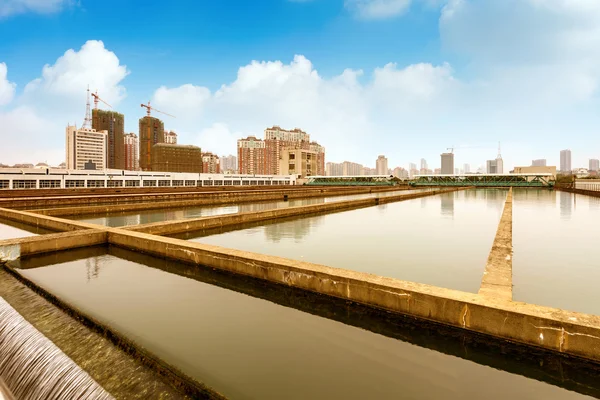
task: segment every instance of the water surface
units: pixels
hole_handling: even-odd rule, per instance
[[[28,237],[47,233],[51,233],[51,231],[34,226],[27,225],[17,222],[5,220],[0,220],[0,240],[12,239]]]
[[[470,353],[457,343],[455,354],[460,354],[460,358],[315,315],[225,288],[235,284],[221,281],[206,269],[204,279],[197,276],[199,267],[181,265],[158,259],[148,262],[144,256],[120,250],[119,255],[99,254],[90,258],[65,260],[52,254],[40,262],[23,262],[19,272],[59,297],[124,334],[195,379],[209,385],[231,399],[470,399],[480,398],[504,400],[508,398],[575,399],[583,396],[542,382],[475,363],[464,358]],[[422,338],[433,334],[414,334],[398,325],[393,331],[400,336]],[[284,301],[302,303],[304,297],[287,294]],[[514,364],[513,360],[502,361],[502,354],[496,353],[499,359],[494,365]],[[350,309],[337,311],[333,315],[351,315]],[[261,290],[268,293],[279,290],[275,285]],[[56,261],[53,266],[39,266],[52,259]],[[434,343],[437,339],[433,336],[424,342]],[[210,285],[198,279],[215,282]],[[322,312],[322,305],[313,312]]]
[[[271,223],[261,226],[192,239],[204,243],[321,264],[475,293],[479,290],[484,269],[494,239],[506,196],[507,190],[477,189],[442,194],[344,212]]]
[[[513,267],[513,299],[568,310],[600,315],[600,291],[597,286],[600,281],[600,260],[597,254],[600,237],[600,198],[578,195],[559,191],[520,189],[514,191],[513,202],[513,246],[514,250]]]

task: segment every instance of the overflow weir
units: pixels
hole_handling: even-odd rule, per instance
[[[204,387],[202,376],[172,365],[175,360],[161,361],[163,355],[158,355],[139,344],[138,332],[131,338],[114,327],[88,305],[78,305],[29,272],[33,268],[64,262],[63,249],[77,252],[73,259],[85,258],[85,254],[96,251],[113,255],[120,259],[131,259],[131,251],[145,254],[169,272],[237,291],[362,328],[359,315],[373,315],[372,320],[393,320],[392,325],[413,324],[429,327],[429,332],[448,332],[451,337],[467,337],[470,343],[485,343],[487,347],[511,354],[517,352],[527,365],[529,359],[548,359],[555,373],[548,373],[536,368],[524,375],[589,395],[600,396],[600,388],[594,384],[600,361],[600,316],[514,301],[512,297],[512,187],[507,193],[502,214],[478,291],[473,293],[268,255],[187,241],[162,235],[177,235],[192,231],[235,230],[249,224],[339,212],[449,193],[470,188],[450,188],[414,193],[410,189],[402,194],[254,212],[162,222],[121,228],[112,228],[84,222],[68,220],[35,212],[0,208],[0,218],[57,232],[24,238],[0,241],[0,258],[7,262],[5,275],[16,278],[117,346],[123,347],[149,369],[158,371],[164,381],[188,394],[219,398],[221,385],[231,391],[223,394],[236,398],[236,391],[218,379],[209,379],[211,384]],[[392,337],[398,337],[387,321],[378,328],[363,328]],[[449,350],[432,339],[432,344],[422,344],[447,354],[460,353],[460,350]],[[519,371],[519,362],[504,361],[506,371]],[[569,384],[562,382],[558,370],[573,374]],[[343,307],[346,317],[327,308]],[[418,337],[404,336],[410,342],[423,342]],[[183,263],[181,267],[170,267],[172,262]],[[282,293],[291,290],[293,299]]]

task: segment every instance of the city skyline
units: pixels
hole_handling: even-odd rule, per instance
[[[578,2],[564,2],[554,7],[525,0],[512,6],[497,0],[478,5],[476,1],[403,2],[403,7],[390,7],[387,0],[377,14],[367,12],[376,2],[365,0],[362,7],[351,6],[352,1],[309,1],[265,0],[250,11],[230,9],[225,2],[189,4],[184,12],[160,2],[149,0],[136,25],[148,22],[156,12],[165,17],[163,29],[139,35],[139,27],[130,25],[125,13],[113,14],[109,9],[123,5],[109,0],[101,4],[85,0],[75,2],[56,0],[48,7],[17,0],[0,13],[0,35],[11,39],[0,42],[0,125],[16,139],[3,147],[0,163],[45,162],[56,165],[64,160],[63,135],[65,125],[80,124],[85,110],[85,90],[88,85],[112,106],[111,110],[125,115],[125,132],[137,132],[136,125],[144,110],[138,106],[149,101],[159,109],[177,116],[164,120],[166,130],[177,130],[180,142],[201,147],[217,154],[234,154],[238,137],[259,136],[266,125],[297,126],[315,136],[328,151],[328,161],[341,162],[349,160],[369,166],[380,153],[385,153],[390,165],[406,165],[421,159],[436,160],[445,149],[454,145],[456,165],[484,166],[494,155],[496,141],[503,142],[504,170],[528,164],[534,158],[546,158],[549,165],[559,165],[559,150],[569,147],[573,153],[572,168],[587,167],[589,159],[598,159],[600,139],[596,133],[600,120],[594,111],[599,104],[600,60],[596,45],[600,38],[587,19],[600,13],[600,4],[586,8]],[[555,52],[532,38],[570,37],[569,26],[578,26],[590,40],[583,43],[560,42]],[[298,21],[274,33],[267,26],[274,14],[281,20]],[[110,16],[111,23],[124,27],[117,33],[92,22]],[[231,49],[228,56],[215,56],[215,47]],[[234,29],[224,27],[225,17],[238,21]],[[193,32],[181,28],[182,22],[195,21]],[[310,30],[319,40],[303,40],[305,30]],[[69,31],[74,22],[87,26],[87,30]],[[518,16],[524,14],[538,23],[526,24]],[[24,22],[32,28],[22,33]],[[496,15],[503,15],[501,26]]]

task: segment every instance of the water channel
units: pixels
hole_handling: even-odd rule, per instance
[[[242,212],[248,212],[263,211],[273,209],[307,205],[320,204],[338,201],[353,200],[400,195],[410,193],[406,190],[396,191],[366,194],[339,196],[334,196],[317,198],[295,199],[287,201],[278,201],[251,203],[244,203],[237,205],[209,206],[200,206],[181,208],[139,211],[135,212],[117,213],[106,215],[83,216],[71,218],[79,221],[114,227],[126,226],[150,223],[213,216]],[[417,189],[409,191],[412,193],[426,191],[431,189]]]
[[[477,189],[460,191],[332,214],[291,220],[283,222],[276,221],[251,228],[194,238],[194,233],[179,236],[204,243],[353,270],[475,293],[479,290],[486,263],[503,209],[507,191],[495,189]]]
[[[559,191],[533,190],[514,190],[513,221],[513,245],[514,249],[513,266],[513,296],[515,300],[580,312],[600,315],[600,292],[597,287],[600,280],[600,262],[597,255],[598,244],[600,239],[600,198]]]
[[[476,399],[538,398],[543,399],[577,399],[585,397],[560,386],[590,394],[598,394],[598,380],[578,380],[576,368],[570,372],[562,369],[551,370],[556,363],[547,360],[522,358],[497,350],[487,351],[485,345],[472,346],[472,342],[434,329],[411,325],[410,320],[395,322],[341,302],[275,285],[146,256],[117,248],[89,248],[20,260],[18,272],[77,308],[128,337],[193,378],[206,384],[232,399]],[[458,218],[465,206],[455,201],[454,212],[445,213],[447,219]],[[495,211],[498,206],[479,201]]]
[[[23,224],[17,222],[5,220],[0,220],[0,240],[12,239],[28,237],[48,233],[52,233],[52,231],[29,225]]]

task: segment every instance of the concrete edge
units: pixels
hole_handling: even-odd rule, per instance
[[[42,215],[28,211],[24,211],[2,208],[0,208],[0,220],[4,218],[5,219],[20,222],[24,224],[30,225],[56,231],[73,231],[85,229],[98,229],[104,227],[92,224],[47,216]]]
[[[115,245],[150,254],[194,264],[198,264],[253,277],[395,312],[474,331],[508,340],[600,362],[600,317],[523,303],[487,298],[474,293],[463,292],[363,273],[224,248],[123,230],[111,230],[109,234],[109,242]]]
[[[479,294],[486,297],[499,298],[507,300],[512,300],[512,259],[513,255],[512,238],[512,188],[510,188],[507,194],[503,211],[498,226],[495,238],[490,252],[488,257],[479,292]]]

